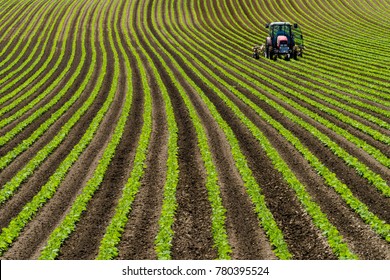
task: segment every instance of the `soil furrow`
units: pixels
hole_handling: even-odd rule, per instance
[[[158,231],[158,221],[160,216],[162,204],[163,190],[165,182],[166,174],[167,146],[167,127],[163,101],[158,89],[157,85],[153,83],[151,87],[153,102],[153,126],[150,146],[146,163],[147,167],[143,176],[139,192],[133,203],[131,213],[123,234],[119,248],[119,259],[156,259],[156,254],[154,250],[154,241]]]

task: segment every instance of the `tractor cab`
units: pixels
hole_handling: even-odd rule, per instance
[[[264,53],[265,57],[276,60],[277,57],[283,57],[288,60],[292,57],[297,60],[297,56],[302,56],[303,48],[303,37],[300,29],[297,24],[292,25],[291,23],[287,22],[273,22],[265,25],[269,30],[269,35],[266,40]]]
[[[294,43],[294,39],[292,33],[292,26],[290,23],[286,22],[274,22],[266,25],[266,28],[269,28],[269,35],[272,41],[272,45],[274,46],[278,45],[280,40],[279,37],[282,37],[287,40],[288,45],[290,45]]]

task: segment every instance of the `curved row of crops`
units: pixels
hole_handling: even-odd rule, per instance
[[[390,259],[390,129],[389,60],[379,48],[389,44],[390,39],[382,36],[390,26],[387,18],[390,2],[377,0],[334,1],[170,0],[153,1],[149,0],[77,0],[67,1],[33,0],[18,1],[8,0],[0,3],[0,226],[0,258],[79,259],[147,258],[155,259]],[[273,21],[298,22],[304,34],[306,48],[302,59],[289,61],[251,58],[251,47],[264,41],[266,36],[265,23]]]

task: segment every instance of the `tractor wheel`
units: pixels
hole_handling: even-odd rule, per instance
[[[295,52],[294,50],[293,55],[294,60],[297,60],[298,55],[296,50]]]
[[[268,50],[268,58],[271,59],[276,60],[277,58],[277,56],[275,55],[273,50],[272,47],[269,47]]]

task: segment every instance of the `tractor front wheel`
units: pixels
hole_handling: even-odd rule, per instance
[[[275,62],[277,60],[278,56],[278,54],[275,54],[273,50],[272,49],[271,47],[270,54],[270,59],[274,60]]]
[[[276,61],[277,57],[277,54],[276,56],[272,48],[273,47],[269,47],[268,50],[268,58],[271,59],[272,59]]]

